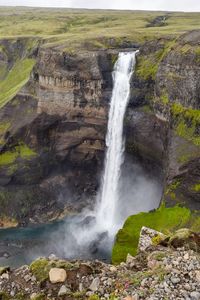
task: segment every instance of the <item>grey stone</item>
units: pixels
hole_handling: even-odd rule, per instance
[[[89,288],[91,291],[97,291],[100,283],[100,279],[98,277],[94,278],[94,279],[91,284]]]
[[[190,294],[191,300],[200,300],[200,293],[198,292],[193,292]]]
[[[180,282],[180,278],[175,277],[171,277],[171,282],[174,284],[176,284]]]
[[[66,295],[71,292],[69,288],[68,288],[64,285],[62,285],[58,293],[59,298],[61,296],[62,296]]]

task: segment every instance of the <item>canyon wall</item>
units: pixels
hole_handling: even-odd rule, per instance
[[[132,84],[132,95],[130,105],[133,109],[132,114],[136,116],[130,119],[131,123],[136,130],[129,130],[135,150],[146,157],[154,157],[155,161],[162,164],[165,175],[165,185],[163,199],[167,205],[174,205],[177,203],[185,205],[192,209],[199,210],[200,206],[200,96],[200,48],[199,44],[200,36],[200,31],[193,31],[182,35],[179,39],[173,40],[161,39],[147,43],[141,47],[135,74]]]
[[[91,198],[94,196],[99,183],[99,176],[103,161],[105,142],[105,136],[107,120],[107,109],[112,90],[112,84],[113,54],[102,52],[84,52],[74,55],[70,55],[50,49],[38,48],[35,56],[36,62],[29,81],[0,111],[1,125],[1,149],[0,172],[0,196],[1,214],[23,222],[41,222],[60,217],[66,214],[79,211],[84,207],[92,203]]]

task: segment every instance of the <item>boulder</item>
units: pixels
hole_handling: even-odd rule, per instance
[[[67,277],[66,271],[64,269],[60,268],[52,268],[49,273],[49,278],[51,283],[60,283],[65,282],[65,281]]]
[[[184,228],[177,230],[169,239],[169,245],[173,246],[175,248],[185,247],[193,250],[197,252],[200,252],[200,234],[198,233],[196,233],[186,228]]]
[[[160,232],[157,231],[143,226],[141,230],[140,235],[138,247],[138,251],[145,251],[148,247],[158,243],[166,238],[166,236]]]

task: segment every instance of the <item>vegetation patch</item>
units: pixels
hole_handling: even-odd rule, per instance
[[[1,146],[4,142],[4,136],[6,132],[7,132],[11,125],[11,123],[9,122],[1,122],[0,125],[0,144]]]
[[[25,144],[24,145],[23,143],[18,146],[16,146],[13,150],[7,151],[3,153],[0,154],[0,166],[6,166],[12,164],[16,161],[17,158],[28,159],[29,159],[32,157],[37,155],[37,153],[31,149]]]
[[[41,258],[36,260],[30,265],[30,269],[33,274],[39,282],[43,282],[48,279],[49,275],[49,273],[50,269],[48,260],[44,258]]]
[[[135,256],[137,254],[137,250],[140,232],[142,227],[145,226],[159,231],[165,234],[168,234],[180,228],[185,227],[195,231],[199,231],[200,216],[191,212],[190,210],[184,207],[175,206],[167,209],[163,203],[161,207],[154,211],[153,212],[141,213],[129,217],[126,221],[122,229],[118,231],[112,253],[112,262],[115,264],[125,261],[128,253]]]
[[[166,190],[165,195],[166,195],[174,193],[181,184],[181,179],[179,178],[180,179],[175,179],[172,183],[168,185]]]
[[[160,98],[163,104],[166,105],[169,103],[169,99],[167,93],[163,93]]]
[[[200,183],[198,183],[192,186],[192,190],[196,192],[200,192]]]
[[[30,268],[31,271],[39,282],[43,282],[47,280],[49,277],[49,272],[51,268],[62,268],[66,270],[67,270],[71,269],[73,265],[66,261],[62,260],[55,261],[51,261],[45,258],[40,258],[36,260],[31,263]]]
[[[0,299],[3,300],[10,300],[10,295],[6,294],[8,293],[2,292],[0,290]]]
[[[35,63],[34,59],[25,58],[27,59],[20,60],[16,62],[4,80],[0,81],[0,89],[1,93],[0,94],[0,108],[1,108],[10,100],[14,97],[21,88],[25,85],[29,78],[30,74],[31,71]]]
[[[136,75],[144,80],[146,80],[150,79],[155,80],[158,69],[160,63],[167,54],[175,43],[175,41],[173,40],[163,45],[163,48],[153,53],[151,53],[147,55],[138,55],[138,58],[136,66]]]
[[[153,110],[150,105],[146,104],[146,105],[141,106],[137,109],[140,111],[144,112],[145,113],[150,113],[148,114],[153,113]]]
[[[200,140],[199,131],[198,133],[200,126],[200,110],[196,110],[191,108],[186,108],[181,105],[182,104],[174,103],[171,107],[171,113],[173,120],[173,124],[177,135],[191,142],[196,146],[200,146]]]
[[[38,294],[32,298],[30,299],[35,300],[45,300],[46,298],[45,294],[39,293],[41,294]]]

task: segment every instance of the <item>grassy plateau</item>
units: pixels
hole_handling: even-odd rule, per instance
[[[61,46],[69,50],[73,50],[81,47],[90,47],[103,48],[109,46],[113,38],[116,44],[120,44],[122,40],[136,42],[143,42],[147,40],[164,36],[178,36],[186,31],[200,28],[200,13],[182,13],[139,11],[125,11],[103,10],[54,9],[42,8],[28,8],[20,7],[16,8],[4,7],[0,7],[0,38],[10,38],[34,36],[43,39],[44,44],[54,46]],[[153,20],[159,16],[166,16],[165,23],[151,25]]]

